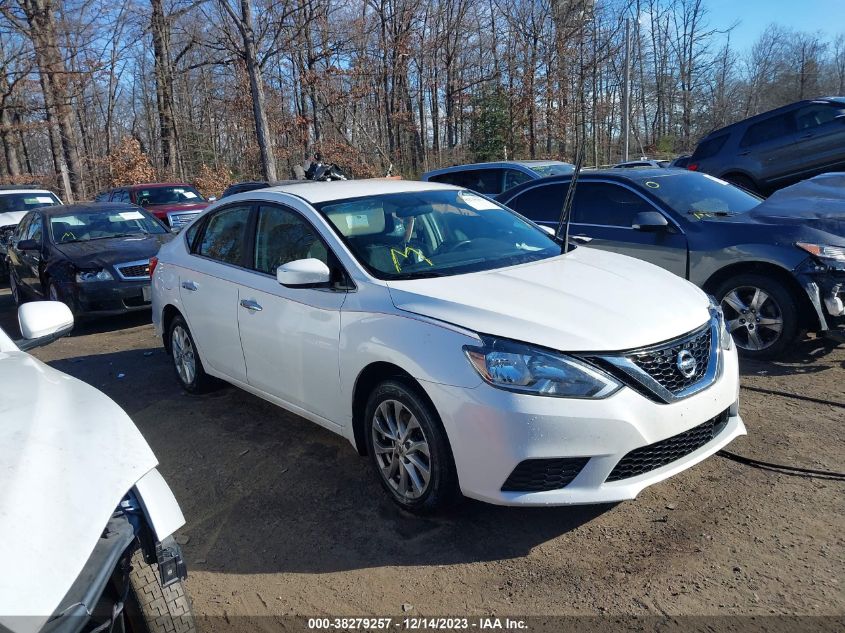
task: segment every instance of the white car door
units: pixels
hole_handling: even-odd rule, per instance
[[[247,247],[247,232],[252,204],[244,203],[221,208],[210,215],[189,258],[190,264],[180,270],[180,295],[185,311],[185,316],[206,368],[241,382],[246,383],[246,368],[238,330],[238,287],[253,276],[245,267]]]
[[[276,269],[282,264],[299,259],[316,258],[328,264],[330,268],[339,266],[313,227],[296,211],[274,204],[262,204],[258,210],[254,248],[251,266],[254,270],[249,283],[240,286],[238,320],[249,385],[336,424],[341,420],[338,409],[340,312],[347,294],[342,284],[333,284],[329,287],[289,288],[279,284],[276,278]]]

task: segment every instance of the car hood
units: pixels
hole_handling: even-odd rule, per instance
[[[148,259],[156,255],[161,245],[173,239],[173,234],[169,233],[141,236],[133,236],[56,244],[56,248],[77,266],[82,267],[103,267],[123,263]]]
[[[691,283],[653,265],[629,257],[580,246],[566,255],[528,264],[482,272],[438,278],[387,282],[395,306],[400,309],[455,324],[476,332],[524,341],[562,351],[617,351],[654,344],[689,332],[707,322],[709,301],[706,295]]]
[[[0,227],[7,226],[17,225],[24,216],[26,215],[27,211],[12,211],[0,213]]]
[[[113,401],[94,388],[48,366],[21,351],[0,351],[0,382],[3,386],[3,396],[0,400],[0,558],[7,573],[0,574],[0,625],[18,631],[37,629],[56,608],[84,566],[116,506],[141,477],[158,465],[154,454],[127,414]]]

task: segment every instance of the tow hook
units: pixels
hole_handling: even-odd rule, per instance
[[[181,549],[172,537],[168,537],[161,542],[156,544],[156,556],[161,583],[161,587],[166,587],[178,581],[187,577],[187,570],[182,556]]]

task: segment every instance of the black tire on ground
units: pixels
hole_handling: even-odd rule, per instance
[[[47,298],[52,301],[59,301],[68,306],[72,314],[76,315],[77,313],[76,307],[73,299],[69,299],[59,290],[59,286],[54,282],[48,280],[47,293]]]
[[[194,394],[206,393],[220,387],[222,383],[217,379],[209,375],[205,371],[191,332],[184,318],[180,315],[176,315],[170,325],[168,333],[168,346],[173,363],[177,379],[185,391]],[[193,360],[194,372],[186,371],[185,366],[179,367],[183,360],[190,362],[191,357]]]
[[[773,359],[782,356],[794,345],[801,333],[797,301],[792,292],[777,279],[756,273],[746,273],[726,280],[716,288],[714,294],[725,312],[725,318],[729,324],[743,320],[745,324],[735,323],[738,327],[732,333],[739,352],[744,357],[757,360]],[[759,305],[756,314],[750,311],[755,288],[761,291],[769,297]],[[776,332],[765,325],[759,324],[758,319],[763,322],[779,316],[782,321],[781,331]],[[749,309],[749,313],[743,313],[725,299],[733,294]],[[754,332],[766,345],[760,349],[753,349],[754,345],[750,337]]]
[[[14,301],[15,305],[20,305],[28,300],[24,293],[19,286],[15,278],[14,272],[10,268],[9,277],[9,283],[13,301]]]
[[[728,174],[723,177],[723,179],[752,193],[757,195],[761,195],[760,189],[752,179],[742,174]]]
[[[407,511],[418,514],[428,514],[445,509],[457,501],[460,497],[457,474],[451,449],[445,430],[436,412],[415,386],[403,379],[391,379],[379,384],[369,396],[365,411],[365,434],[369,459],[379,481],[394,502]],[[399,403],[403,408],[397,417],[404,419],[406,428],[410,427],[410,414],[415,418],[420,428],[407,432],[405,443],[399,442],[407,447],[422,440],[427,444],[429,453],[426,460],[424,454],[416,453],[410,458],[418,463],[428,461],[429,479],[421,494],[416,498],[409,498],[399,492],[397,488],[389,483],[382,469],[379,454],[388,460],[392,457],[376,451],[374,435],[378,433],[377,428],[376,413],[382,405],[392,407],[391,402]],[[393,455],[393,459],[407,463],[410,453]],[[403,467],[408,478],[408,468],[397,462],[397,471],[401,474]],[[411,465],[418,478],[423,472]],[[380,441],[387,441],[382,433]]]
[[[197,629],[189,598],[181,580],[165,588],[161,587],[157,566],[147,564],[140,549],[136,549],[131,558],[131,569],[128,576],[129,587],[126,606],[126,615],[129,622],[129,627],[132,633],[195,633]]]

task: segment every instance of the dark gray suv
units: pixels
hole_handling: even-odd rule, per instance
[[[700,141],[687,166],[690,170],[704,172],[729,181],[755,193],[768,193],[785,186],[823,172],[845,170],[845,97],[829,97],[802,101],[760,114],[710,133]]]
[[[676,169],[613,169],[581,172],[574,199],[570,237],[575,242],[648,261],[684,277],[716,297],[721,304],[735,342],[745,357],[776,358],[788,349],[803,330],[832,331],[845,323],[845,199],[821,209],[845,180],[845,175],[829,174],[793,187],[813,187],[812,198],[791,199],[791,187],[765,201],[713,176]],[[500,195],[496,199],[541,225],[556,227],[571,177],[552,177],[526,183]]]

